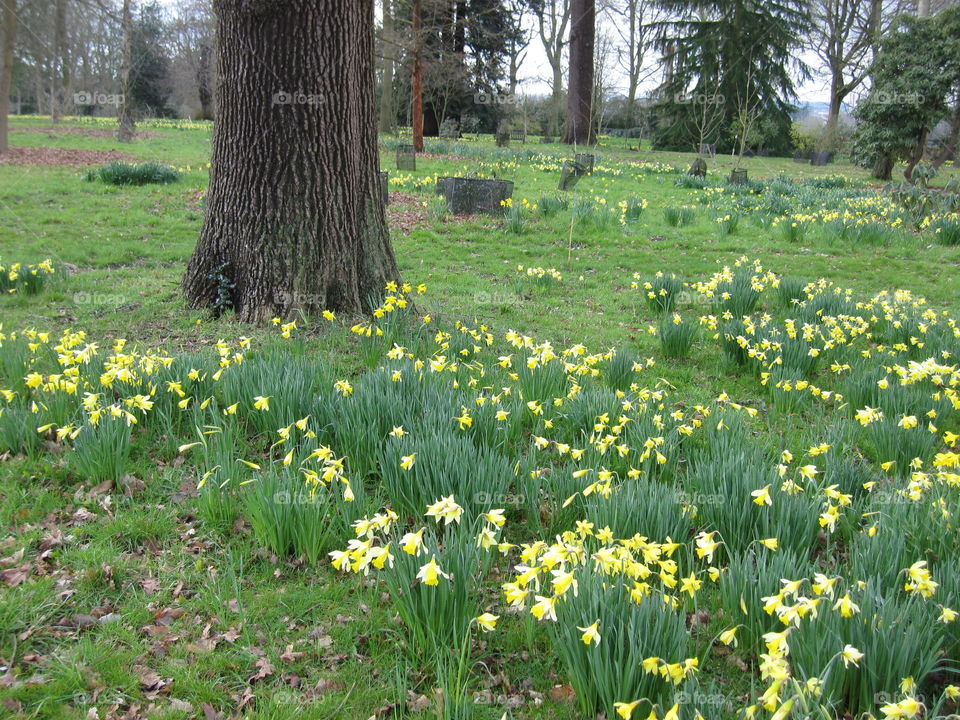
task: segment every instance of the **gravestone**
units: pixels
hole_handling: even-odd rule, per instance
[[[498,126],[495,137],[495,142],[498,147],[508,147],[509,145],[511,136],[508,128],[505,123]]]
[[[439,130],[439,137],[446,139],[457,139],[461,136],[460,125],[456,119],[452,118],[446,118],[441,124]]]
[[[441,177],[437,179],[436,192],[446,198],[449,209],[454,214],[458,215],[478,213],[495,214],[502,214],[506,209],[502,202],[512,197],[514,182],[508,181],[453,177]]]
[[[746,169],[735,169],[731,171],[729,182],[732,184],[744,184],[748,182],[748,173]]]
[[[835,154],[831,151],[817,151],[812,154],[810,162],[811,166],[824,166],[832,162]]]
[[[592,173],[594,169],[595,155],[591,154],[575,154],[575,162],[581,166],[584,174]]]
[[[397,146],[396,155],[397,170],[408,171],[416,171],[416,153],[413,145],[401,144]]]
[[[561,172],[561,178],[558,188],[563,191],[572,190],[582,176],[586,174],[585,168],[577,162],[573,161],[566,161],[563,166]]]
[[[704,178],[707,173],[707,164],[703,158],[698,157],[694,160],[689,169],[687,174],[689,175]]]

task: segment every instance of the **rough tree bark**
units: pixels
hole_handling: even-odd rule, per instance
[[[926,144],[929,133],[929,129],[924,129],[921,133],[916,144],[907,160],[907,164],[903,172],[904,177],[908,182],[913,183],[912,172],[922,159],[926,149]]]
[[[567,122],[564,142],[568,144],[591,144],[593,140],[592,112],[594,84],[595,0],[573,0],[571,4],[570,44],[567,110]]]
[[[422,0],[413,0],[412,16],[413,52],[412,95],[411,119],[413,136],[413,144],[416,152],[423,152],[424,148],[423,136],[424,132],[423,93],[423,43],[422,20]]]
[[[120,103],[118,109],[118,132],[117,137],[120,142],[131,142],[135,133],[135,124],[130,102],[131,98],[133,23],[131,0],[123,0],[122,12],[121,16],[122,20],[123,43],[120,74]]]
[[[192,308],[224,309],[217,296],[223,293],[242,322],[260,322],[300,310],[314,315],[326,308],[350,314],[370,310],[388,281],[399,276],[386,225],[378,163],[375,101],[373,0],[214,0],[218,26],[218,87],[207,210],[198,245],[187,267],[182,287]]]

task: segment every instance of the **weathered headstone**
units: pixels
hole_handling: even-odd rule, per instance
[[[744,184],[748,182],[748,173],[746,169],[735,169],[731,171],[729,182],[732,184]]]
[[[584,174],[592,173],[594,170],[595,156],[591,154],[580,153],[575,155],[575,162],[581,166]]]
[[[453,177],[439,177],[437,181],[436,192],[446,198],[450,211],[457,215],[478,213],[499,214],[505,212],[505,206],[501,203],[512,197],[514,182],[508,181]]]
[[[441,124],[439,130],[439,137],[446,139],[457,139],[461,136],[460,125],[456,119],[452,118],[446,118]]]
[[[577,162],[573,161],[566,161],[563,166],[561,172],[561,178],[558,188],[565,191],[573,189],[581,177],[586,174],[585,168]]]
[[[834,153],[831,151],[817,151],[812,154],[810,162],[811,166],[825,166],[833,161]]]
[[[687,174],[689,175],[704,178],[707,173],[707,163],[703,158],[699,157],[694,160],[689,169]]]
[[[416,170],[416,153],[413,145],[401,144],[397,146],[396,155],[397,170],[408,171],[412,172]]]

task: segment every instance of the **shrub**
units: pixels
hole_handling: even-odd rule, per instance
[[[180,179],[180,173],[174,168],[154,162],[149,162],[136,165],[123,162],[114,162],[90,171],[86,175],[84,180],[91,181],[99,180],[107,184],[121,186],[140,186],[148,184],[168,184],[176,182]]]

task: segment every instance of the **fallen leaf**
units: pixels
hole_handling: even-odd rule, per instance
[[[300,651],[295,652],[293,649],[293,644],[289,644],[279,658],[283,662],[293,662],[302,657],[307,653]]]
[[[274,668],[270,660],[264,657],[257,660],[254,666],[257,668],[257,672],[248,678],[248,682],[252,683],[265,678],[273,674],[274,672]]]

